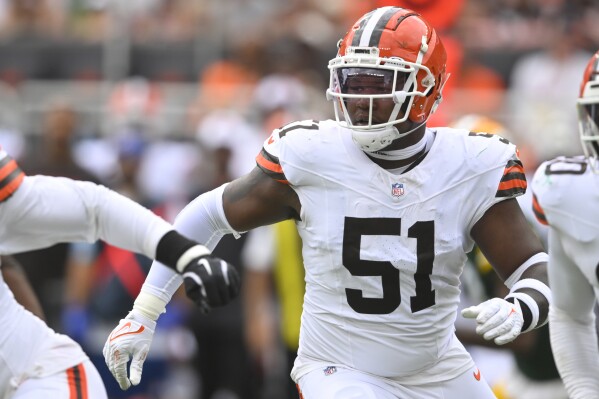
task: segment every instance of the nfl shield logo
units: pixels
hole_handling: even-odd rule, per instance
[[[335,366],[327,366],[323,371],[325,376],[328,376],[333,374],[337,371]]]
[[[399,197],[403,195],[404,193],[404,184],[402,183],[395,183],[393,184],[392,185],[392,195],[395,197]]]

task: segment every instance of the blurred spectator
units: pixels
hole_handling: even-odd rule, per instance
[[[91,264],[96,254],[93,244],[81,243],[59,244],[46,249],[16,254],[15,257],[23,266],[37,295],[40,299],[49,326],[63,333],[66,327],[62,318],[65,296],[73,295],[76,299],[80,294],[66,291],[67,286],[85,290],[89,281],[88,277],[91,270]],[[26,152],[20,164],[23,170],[30,175],[39,174],[68,177],[77,180],[84,180],[97,182],[97,178],[79,166],[74,159],[72,149],[78,133],[78,120],[72,105],[62,100],[55,100],[44,114],[40,141]],[[65,277],[72,274],[77,277],[71,277],[78,283],[65,285]]]
[[[255,157],[259,151],[265,138],[243,115],[233,110],[222,109],[214,111],[206,116],[200,121],[196,134],[196,138],[202,147],[207,151],[207,156],[212,156],[214,168],[212,176],[212,183],[215,187],[248,173],[255,164]]]
[[[86,326],[86,333],[81,344],[102,375],[110,398],[128,398],[133,396],[138,399],[146,398],[169,399],[174,398],[191,399],[197,396],[197,384],[187,384],[177,390],[177,395],[172,391],[168,394],[164,393],[170,378],[181,378],[174,366],[179,367],[179,362],[189,362],[194,353],[192,345],[185,345],[190,350],[185,353],[178,352],[172,345],[173,340],[177,341],[191,335],[188,330],[181,329],[187,313],[188,300],[177,297],[169,304],[169,310],[172,314],[157,323],[156,338],[162,343],[162,347],[150,355],[146,362],[144,373],[147,378],[131,390],[124,392],[120,389],[104,365],[101,342],[95,337],[107,333],[112,325],[118,322],[131,307],[150,268],[152,260],[144,256],[101,242],[99,253],[93,267],[93,285],[88,285],[88,291],[82,306],[84,315],[73,319],[73,325]],[[134,134],[123,134],[111,140],[118,159],[118,172],[110,182],[110,187],[116,191],[151,209],[160,216],[169,208],[168,204],[156,204],[149,200],[141,190],[138,177],[139,169],[147,147],[147,139]],[[179,209],[170,211],[176,213]]]
[[[578,94],[578,86],[572,83],[577,81],[591,54],[581,49],[581,36],[577,19],[566,19],[558,15],[553,15],[542,18],[548,28],[545,39],[548,45],[542,51],[523,56],[514,66],[510,81],[511,89],[507,108],[513,119],[510,125],[515,134],[524,138],[529,142],[534,142],[539,159],[544,160],[552,158],[557,154],[570,155],[579,153],[580,145],[577,132],[577,115],[573,104]]]
[[[472,51],[466,50],[460,70],[453,72],[451,78],[453,82],[455,89],[450,98],[444,105],[447,114],[453,118],[465,114],[473,114],[496,115],[502,111],[503,104],[506,91],[506,84],[498,72],[484,64],[476,58]]]
[[[131,24],[131,34],[133,42],[147,42],[151,43],[162,42],[171,43],[191,41],[207,20],[201,21],[202,11],[202,2],[182,0],[154,0],[145,2],[145,9],[139,9],[133,14]]]
[[[203,314],[198,310],[192,311],[189,318],[188,326],[196,337],[198,348],[198,353],[194,363],[201,383],[201,399],[257,399],[260,381],[256,368],[252,364],[245,341],[244,318],[241,296],[225,307],[216,312]],[[222,238],[212,253],[238,268],[242,279],[244,267],[241,256],[242,249],[246,240],[246,235],[236,240],[231,234]],[[215,155],[211,158],[216,162],[215,170],[220,172],[214,175],[214,180],[207,190],[233,179],[227,172],[234,156],[232,149],[227,147],[219,147],[214,149]],[[234,130],[228,133],[235,134]]]
[[[46,39],[55,38],[61,33],[64,25],[64,11],[60,4],[56,4],[51,0],[5,0],[5,12],[2,20],[0,24],[0,37],[12,39],[35,38],[42,38]]]
[[[297,389],[290,375],[298,351],[302,308],[305,289],[301,239],[293,221],[288,220],[274,225],[261,227],[248,232],[248,241],[243,253],[247,277],[244,283],[243,294],[246,317],[246,338],[251,355],[255,358],[263,371],[265,382],[270,385],[264,389],[265,394],[271,394],[273,399],[288,399],[297,398]]]

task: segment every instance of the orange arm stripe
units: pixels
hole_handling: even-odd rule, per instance
[[[25,176],[24,173],[17,169],[18,173],[16,176],[11,178],[12,180],[2,187],[5,182],[0,182],[0,203],[8,198],[18,189],[22,182]]]
[[[535,194],[533,194],[533,200],[532,204],[533,212],[536,218],[539,222],[540,223],[544,225],[549,225],[545,214],[542,208],[538,202],[537,198]]]
[[[278,173],[283,173],[282,167],[281,167],[279,163],[276,163],[266,159],[263,154],[265,152],[263,151],[257,155],[256,160],[256,161],[262,168],[267,169],[273,172]]]
[[[285,184],[289,184],[289,183],[277,158],[271,155],[263,149],[256,157],[257,166],[265,173],[270,177],[279,182]]]

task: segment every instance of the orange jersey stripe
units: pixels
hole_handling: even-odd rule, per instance
[[[300,399],[304,399],[304,397],[299,386],[299,384],[296,384],[296,387],[298,391],[299,397]]]
[[[88,399],[88,394],[87,379],[86,375],[85,370],[82,364],[79,364],[75,366],[70,368],[66,371],[67,375],[67,380],[69,387],[69,399]]]
[[[283,170],[280,164],[277,164],[268,160],[260,153],[256,156],[256,162],[262,167],[276,173],[283,173]]]
[[[511,179],[513,180],[504,181],[500,182],[498,189],[499,190],[507,190],[515,188],[521,188],[525,189],[527,188],[527,184],[526,180],[518,179]]]
[[[69,399],[81,399],[81,396],[79,391],[78,380],[75,370],[76,366],[71,368],[67,369],[67,381],[69,388]]]
[[[517,164],[514,164],[514,165],[507,167],[504,170],[503,176],[504,174],[504,176],[510,173],[520,173],[524,174],[524,169],[521,165]]]
[[[8,184],[0,190],[0,202],[4,201],[5,200],[13,194],[19,187],[23,180],[25,176],[26,175],[22,172]]]
[[[7,177],[8,175],[17,169],[18,169],[18,166],[15,160],[10,160],[7,164],[0,168],[0,181]]]
[[[532,202],[533,212],[538,222],[544,225],[549,225],[545,214],[544,211],[538,202],[536,195],[533,194],[533,200]]]
[[[82,363],[77,367],[79,367],[80,373],[80,379],[81,385],[82,399],[88,399],[88,386],[86,373]]]

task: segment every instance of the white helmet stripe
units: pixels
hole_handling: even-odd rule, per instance
[[[371,44],[370,41],[373,33],[376,27],[382,22],[386,25],[389,20],[393,14],[390,15],[383,19],[388,10],[392,10],[397,11],[396,7],[388,6],[377,9],[369,19],[361,35],[360,40],[358,46],[362,47],[373,46],[377,46],[378,43]],[[382,29],[382,27],[379,28]]]

